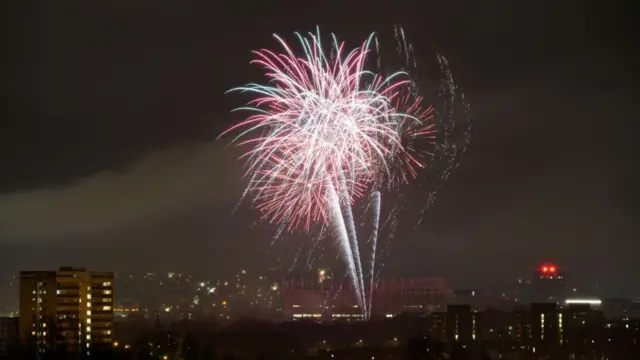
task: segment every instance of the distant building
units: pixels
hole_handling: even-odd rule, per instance
[[[361,320],[363,317],[354,293],[350,287],[350,282],[340,278],[326,279],[318,284],[318,276],[313,278],[300,278],[282,282],[281,290],[284,320],[288,321],[305,319],[321,321],[348,320]],[[373,289],[367,286],[364,291],[373,296],[372,316],[378,318],[391,318],[401,313],[427,313],[435,311],[442,311],[453,292],[443,279],[437,278],[411,278],[379,282]],[[324,274],[329,274],[326,269]]]
[[[565,272],[553,264],[544,264],[534,271],[533,278],[533,284],[535,293],[534,296],[536,302],[551,302],[560,303],[564,301],[565,293]]]
[[[561,346],[563,339],[563,315],[556,303],[551,302],[549,303],[532,303],[529,311],[520,311],[516,312],[514,334],[516,339],[521,345],[521,349],[542,355],[552,353]]]
[[[447,341],[453,341],[465,343],[469,343],[476,340],[478,324],[478,312],[472,310],[471,305],[450,305],[447,307],[446,322],[446,337]]]
[[[640,318],[640,299],[624,298],[606,298],[602,300],[601,308],[606,318],[609,319]]]
[[[605,325],[605,319],[601,311],[597,309],[601,301],[594,300],[588,301],[568,301],[562,312],[563,338],[563,343],[575,353],[580,351],[594,344],[600,344],[603,340],[603,332]]]
[[[33,347],[35,351],[42,353],[52,350],[72,352],[87,352],[93,348],[112,344],[113,316],[113,286],[114,274],[110,272],[101,272],[89,271],[83,268],[62,267],[57,271],[23,271],[20,275],[20,303],[19,336],[22,344]]]
[[[559,310],[557,304],[553,303],[533,303],[531,306],[531,341],[534,346],[547,347],[556,347],[560,345],[562,340],[563,324],[563,315]]]
[[[458,305],[470,305],[473,307],[477,304],[477,294],[475,290],[464,290],[454,290],[452,296],[449,300],[449,304]]]
[[[11,348],[15,347],[19,343],[18,336],[18,318],[12,317],[0,317],[0,359],[7,359],[11,358],[10,355]]]

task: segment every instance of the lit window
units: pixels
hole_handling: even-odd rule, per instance
[[[87,319],[86,322],[87,324],[91,324],[91,319]]]
[[[103,284],[101,285],[106,286],[111,286],[111,282],[103,282]]]
[[[107,311],[111,310],[111,306],[105,306],[104,305],[103,310]]]
[[[91,315],[91,310],[87,310],[86,314],[89,316]]]
[[[91,332],[91,326],[87,326],[86,329],[87,332]]]
[[[108,295],[112,293],[112,291],[110,290],[104,290],[103,293]]]

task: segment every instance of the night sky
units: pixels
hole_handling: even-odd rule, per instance
[[[270,267],[278,256],[268,251],[273,228],[265,225],[253,226],[256,216],[244,207],[231,215],[244,187],[236,151],[214,137],[238,117],[228,112],[246,99],[223,91],[250,81],[262,81],[259,71],[249,65],[252,49],[278,46],[271,36],[274,31],[292,40],[292,31],[312,31],[317,24],[325,31],[335,32],[353,46],[372,31],[389,31],[396,22],[404,25],[417,48],[435,48],[449,58],[454,76],[470,101],[474,115],[472,138],[468,152],[420,226],[400,228],[385,270],[388,275],[445,276],[455,287],[504,284],[528,273],[542,261],[556,261],[578,284],[597,284],[610,295],[640,295],[640,266],[637,261],[640,233],[636,135],[640,129],[636,65],[640,63],[633,41],[632,9],[601,1],[343,1],[298,2],[284,6],[275,1],[194,2],[172,1],[51,1],[37,8],[16,0],[2,10],[2,61],[0,81],[4,106],[0,131],[0,273],[2,278],[22,270],[74,265],[109,270],[158,271],[173,270],[212,274]]]

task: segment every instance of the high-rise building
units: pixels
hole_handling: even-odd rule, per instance
[[[446,337],[448,341],[457,341],[465,343],[469,343],[476,340],[478,324],[477,325],[478,317],[478,312],[472,310],[471,305],[448,305],[446,316]]]
[[[23,345],[33,346],[38,353],[52,350],[72,352],[86,351],[111,344],[113,324],[113,286],[114,274],[110,272],[95,272],[82,268],[62,267],[57,271],[21,271],[20,284],[20,311],[19,330],[20,340]]]
[[[535,294],[534,294],[536,302],[551,302],[560,303],[564,301],[565,291],[565,276],[564,271],[554,264],[544,264],[534,271],[533,282]]]
[[[563,340],[563,315],[556,303],[550,302],[548,303],[532,303],[530,314],[530,330],[532,350],[538,349],[538,353],[543,354],[552,352],[562,344]]]

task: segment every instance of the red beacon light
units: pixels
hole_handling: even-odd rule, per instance
[[[542,273],[549,274],[555,274],[557,271],[557,267],[554,265],[542,265],[540,269]]]
[[[542,267],[542,272],[545,273],[549,272],[549,267],[545,266]]]

